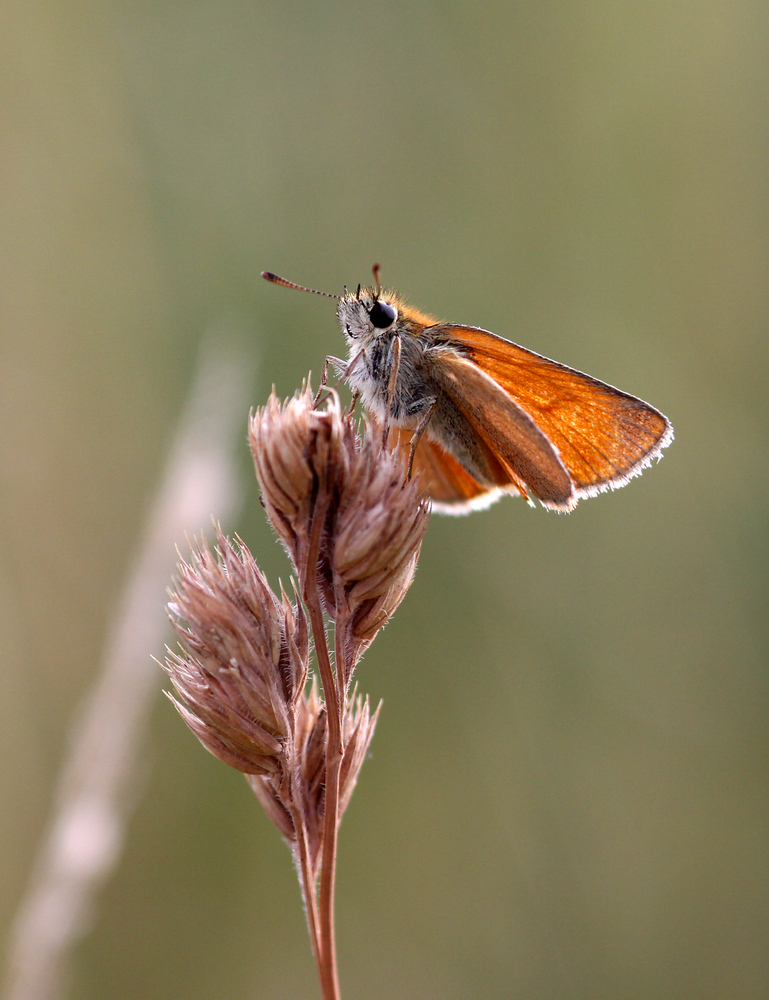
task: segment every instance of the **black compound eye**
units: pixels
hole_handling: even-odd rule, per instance
[[[379,329],[384,329],[390,326],[394,321],[397,315],[396,309],[392,306],[383,302],[375,301],[369,313],[369,316],[372,324]]]

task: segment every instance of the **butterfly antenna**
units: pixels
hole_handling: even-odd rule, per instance
[[[293,282],[288,280],[268,271],[264,271],[260,273],[264,279],[281,286],[324,296],[340,299],[341,297],[335,294],[316,290]]]
[[[374,278],[376,283],[377,291],[377,298],[378,298],[382,290],[379,277],[380,265],[377,263],[375,263],[372,268]]]

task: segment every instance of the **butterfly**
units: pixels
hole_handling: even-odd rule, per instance
[[[673,427],[661,412],[640,399],[478,327],[441,322],[404,303],[395,292],[382,289],[375,264],[375,286],[337,295],[313,290],[264,271],[262,276],[273,283],[338,299],[337,315],[350,352],[347,360],[327,358],[393,444],[407,454],[411,470],[438,512],[460,514],[488,506],[503,494],[517,494],[560,512],[571,512],[580,499],[623,486],[650,465],[673,440]]]

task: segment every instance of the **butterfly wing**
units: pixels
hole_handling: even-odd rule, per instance
[[[449,514],[462,514],[489,506],[503,493],[502,489],[483,485],[466,470],[452,454],[435,441],[423,435],[415,451],[412,466],[412,474],[418,478],[423,492],[433,500],[433,510]],[[410,456],[414,431],[408,428],[392,426],[390,440],[406,457]],[[509,491],[518,492],[515,487],[509,486]]]
[[[500,489],[526,494],[530,492],[545,505],[554,509],[569,510],[575,505],[574,485],[554,446],[531,418],[492,377],[485,373],[477,364],[463,356],[453,348],[426,351],[422,361],[426,383],[432,387],[436,402],[425,435],[451,453],[460,465],[487,490]]]
[[[482,329],[442,323],[429,331],[436,340],[451,344],[463,358],[493,380],[532,421],[554,447],[573,484],[573,502],[564,506],[571,507],[579,499],[610,488],[618,488],[649,465],[673,439],[673,429],[664,415],[643,401],[589,376],[536,354]],[[465,399],[460,401],[466,410],[471,402]]]

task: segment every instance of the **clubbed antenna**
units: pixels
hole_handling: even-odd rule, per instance
[[[260,273],[264,279],[271,282],[285,287],[333,298],[340,299],[341,296],[331,293],[316,290],[296,283],[288,280],[268,271],[264,271]]]

